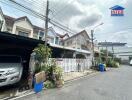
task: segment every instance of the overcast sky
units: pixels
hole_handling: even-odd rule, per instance
[[[131,13],[132,5],[132,0],[50,0],[50,10],[49,17],[60,22],[60,23],[65,25],[75,31],[78,32],[84,29],[86,29],[90,36],[90,30],[96,26],[97,25],[103,22],[104,24],[97,28],[96,29],[94,33],[97,40],[100,41],[105,41],[105,40],[109,41],[120,42],[127,42],[129,46],[132,46],[132,11]],[[0,3],[0,7],[1,6],[4,13],[11,16],[15,17],[26,16],[24,15],[28,16],[32,23],[38,25],[42,27],[44,27],[44,22],[37,18],[33,17],[30,15],[22,12],[15,9],[10,5],[10,6],[5,5],[7,4]],[[45,14],[46,0],[15,0],[39,12],[40,13]],[[115,5],[119,5],[125,8],[123,17],[112,17],[110,13],[110,7],[115,6]],[[59,31],[55,26],[55,30],[59,33]],[[64,33],[66,32],[61,32]],[[2,0],[4,1],[6,0]]]

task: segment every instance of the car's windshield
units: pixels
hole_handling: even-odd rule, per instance
[[[21,62],[21,58],[18,56],[2,56],[4,55],[0,56],[0,63],[16,63]]]

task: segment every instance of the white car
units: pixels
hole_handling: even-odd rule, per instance
[[[130,64],[132,67],[132,60],[130,60]]]
[[[21,57],[15,56],[0,56],[0,87],[8,85],[14,84],[20,81],[22,75],[23,69],[22,62],[21,64],[22,60],[21,62]]]

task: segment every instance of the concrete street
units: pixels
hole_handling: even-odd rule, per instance
[[[95,74],[97,75],[88,76],[86,77],[67,84],[62,88],[58,89],[54,89],[43,91],[40,93],[27,96],[20,99],[19,97],[19,100],[132,100],[132,66],[127,66],[123,65],[119,68],[111,69],[111,70],[106,72],[100,73],[102,72]]]

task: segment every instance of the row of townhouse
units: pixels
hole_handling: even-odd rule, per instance
[[[10,33],[23,36],[36,39],[42,39],[45,30],[42,28],[32,24],[30,20],[29,20],[27,16],[20,17],[18,18],[14,18],[3,14],[2,10],[0,8],[0,30],[2,31],[6,31]],[[61,43],[61,38],[69,36],[67,34],[63,35],[56,33],[52,27],[51,26],[48,30],[48,42],[51,43],[60,45]]]
[[[89,61],[91,61],[92,51],[92,47],[91,40],[87,32],[84,30],[74,35],[70,36],[69,37],[68,33],[62,34],[58,33],[51,27],[48,28],[48,33],[47,40],[50,45],[53,49],[53,57],[60,58],[73,58],[73,62],[75,58],[78,58],[89,59]],[[20,35],[26,37],[37,39],[39,39],[43,40],[44,35],[45,31],[42,27],[39,27],[35,25],[33,25],[27,16],[19,17],[20,18],[15,18],[10,16],[4,15],[1,9],[0,10],[0,30],[2,31],[6,31],[13,34]],[[70,60],[66,60],[66,63],[72,61]],[[65,65],[69,66],[68,64]],[[75,65],[74,62],[73,65]],[[97,51],[96,48],[95,50]],[[87,65],[86,63],[85,65]]]
[[[44,31],[46,31],[42,28],[32,24],[30,20],[29,20],[27,16],[20,17],[18,18],[14,18],[3,14],[2,10],[0,10],[0,23],[1,31],[5,31],[9,32],[13,34],[19,35],[31,38],[40,39],[42,39],[44,35]],[[52,44],[55,44],[67,47],[78,49],[86,50],[90,51],[91,49],[91,45],[90,38],[87,32],[84,30],[70,37],[69,36],[67,33],[63,35],[55,32],[55,31],[51,26],[48,30],[48,42]]]

